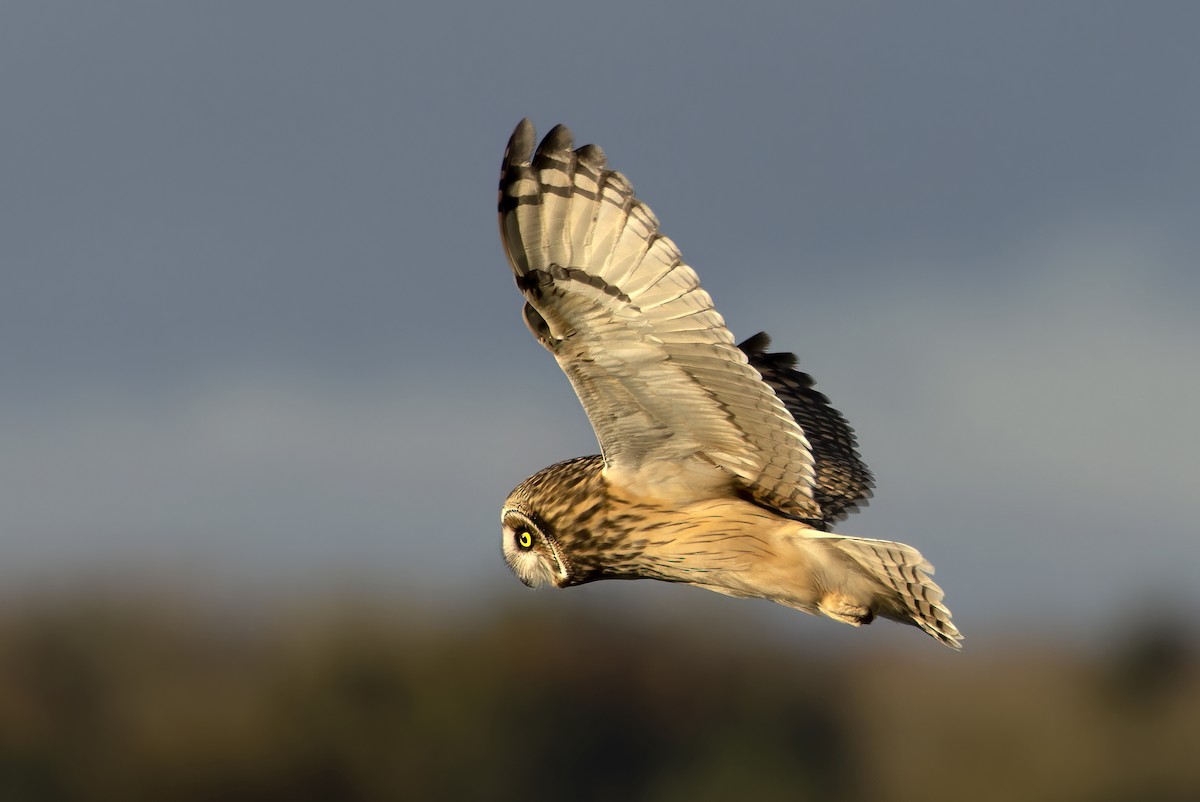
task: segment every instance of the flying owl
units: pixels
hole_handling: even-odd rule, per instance
[[[542,470],[519,485],[502,505],[503,557],[522,583],[566,587],[603,579],[652,579],[683,583],[737,597],[759,597],[859,627],[879,616],[918,627],[947,646],[960,649],[961,639],[928,563],[916,549],[902,543],[837,534],[828,530],[870,496],[873,478],[858,454],[854,432],[788,353],[768,353],[769,338],[761,332],[738,346],[697,277],[624,176],[607,168],[605,153],[592,144],[574,150],[571,131],[555,126],[534,151],[534,127],[524,119],[513,133],[503,159],[499,188],[499,223],[503,245],[525,303],[524,322],[565,372],[592,423],[602,454],[568,460]]]

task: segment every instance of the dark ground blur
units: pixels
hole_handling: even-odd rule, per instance
[[[10,599],[0,620],[0,800],[420,800],[439,799],[806,800],[1200,800],[1200,666],[1195,639],[1168,625],[1129,624],[1100,646],[1066,647],[1013,639],[957,654],[937,647],[828,649],[814,656],[737,616],[686,632],[667,632],[628,616],[579,615],[545,597],[458,623],[425,620],[416,608],[390,603],[292,605],[246,617],[158,593]]]

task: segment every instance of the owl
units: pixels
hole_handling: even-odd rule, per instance
[[[657,219],[621,173],[608,169],[604,152],[593,144],[574,149],[571,131],[558,125],[534,148],[534,127],[523,119],[511,137],[502,161],[498,206],[501,240],[524,302],[523,321],[568,377],[598,438],[601,454],[571,459],[546,468],[521,483],[503,503],[502,556],[523,584],[567,587],[605,579],[651,579],[686,584],[737,597],[757,597],[859,627],[881,617],[918,627],[948,647],[959,648],[962,641],[928,563],[916,549],[903,543],[839,534],[830,528],[870,497],[873,479],[858,453],[854,432],[788,353],[769,353],[769,338],[761,332],[738,345],[673,241],[660,233]]]

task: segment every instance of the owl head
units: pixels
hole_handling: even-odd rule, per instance
[[[597,536],[604,527],[605,498],[602,457],[595,455],[565,461],[548,467],[528,478],[510,493],[503,506],[501,517],[503,528],[502,550],[507,563],[521,581],[532,588],[545,582],[561,588],[600,579],[610,550],[607,539]]]
[[[533,514],[507,503],[502,513],[503,535],[502,547],[505,560],[516,575],[526,586],[535,587],[547,582],[561,588],[570,583],[570,571],[569,564],[556,540]]]

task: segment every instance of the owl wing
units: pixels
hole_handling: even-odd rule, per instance
[[[524,311],[527,325],[556,358],[580,398],[600,443],[609,482],[669,498],[709,491],[713,485],[732,483],[757,501],[796,518],[822,520],[814,492],[814,459],[804,433],[776,394],[749,363],[673,242],[658,232],[658,221],[648,207],[635,198],[631,184],[619,173],[608,170],[602,149],[590,145],[574,151],[571,132],[562,125],[553,129],[532,154],[535,130],[526,119],[515,130],[503,160],[499,197],[500,233],[518,285],[527,300]]]
[[[797,357],[790,353],[767,353],[771,338],[761,331],[739,345],[753,367],[772,388],[801,428],[811,447],[815,471],[814,497],[820,507],[826,528],[866,504],[872,494],[873,482],[872,474],[857,452],[857,442],[854,432],[843,415],[831,406],[827,397],[815,389],[813,377],[796,369]]]

